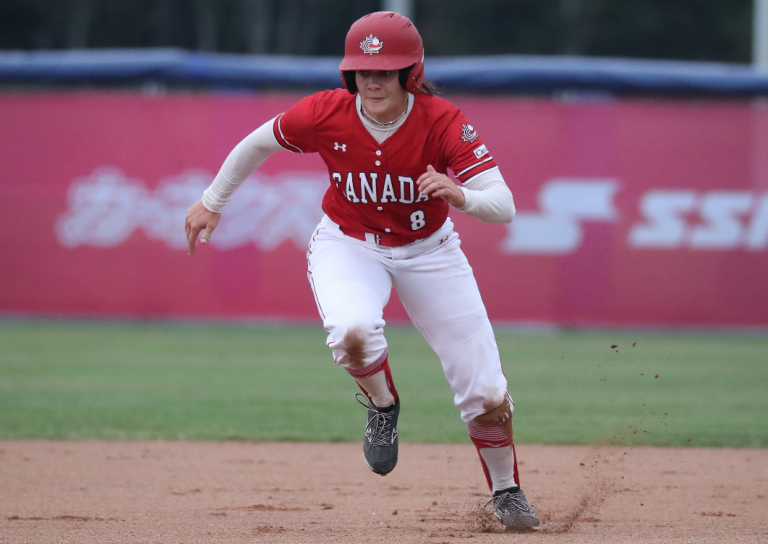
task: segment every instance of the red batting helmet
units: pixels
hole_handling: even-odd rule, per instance
[[[400,70],[400,84],[408,91],[414,94],[421,87],[424,77],[424,53],[422,39],[414,25],[406,16],[393,12],[376,12],[365,16],[353,23],[346,37],[345,44],[345,55],[339,67],[344,85],[351,93],[356,93],[355,70]]]

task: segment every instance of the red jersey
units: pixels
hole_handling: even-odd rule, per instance
[[[442,198],[431,198],[417,190],[416,181],[432,164],[436,171],[446,175],[448,167],[462,183],[497,165],[495,161],[458,108],[445,99],[416,92],[412,108],[404,123],[380,145],[359,119],[354,95],[343,89],[318,92],[303,99],[274,121],[273,132],[280,145],[293,152],[318,152],[328,168],[331,184],[325,194],[322,206],[325,213],[344,230],[371,233],[406,243],[427,237],[441,227],[447,218],[449,206]]]

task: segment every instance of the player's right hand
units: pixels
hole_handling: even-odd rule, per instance
[[[186,211],[185,232],[187,237],[189,248],[189,255],[192,256],[196,250],[196,242],[198,236],[202,230],[201,243],[208,243],[212,233],[221,218],[221,214],[209,211],[202,203],[202,201],[198,201]]]

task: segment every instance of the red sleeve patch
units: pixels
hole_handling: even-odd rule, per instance
[[[496,162],[482,141],[475,127],[469,123],[461,112],[457,111],[443,132],[443,145],[448,161],[448,165],[460,181],[464,183],[481,173],[497,166]]]

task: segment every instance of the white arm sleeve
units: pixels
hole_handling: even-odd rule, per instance
[[[205,208],[212,212],[221,213],[223,206],[229,202],[234,191],[244,180],[260,167],[267,158],[277,151],[284,149],[277,141],[272,130],[274,118],[261,126],[245,138],[233,149],[225,160],[219,172],[211,184],[205,191],[202,198],[202,202]]]
[[[493,224],[510,223],[513,219],[516,212],[512,195],[497,166],[469,180],[460,188],[464,194],[466,201],[462,208],[454,208],[484,222]]]

